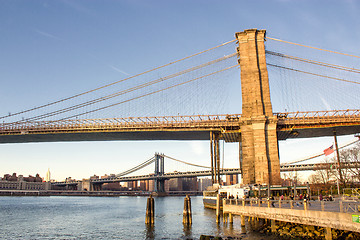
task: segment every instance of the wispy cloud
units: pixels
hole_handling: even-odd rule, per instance
[[[190,141],[190,146],[192,150],[196,155],[200,156],[204,154],[205,152],[205,147],[203,142],[199,141],[192,141],[191,143]]]
[[[62,39],[54,35],[47,32],[42,31],[37,29],[35,29],[35,32],[39,34],[48,38],[50,38],[58,40],[62,40]]]
[[[109,65],[112,69],[116,71],[126,75],[129,76],[131,75],[126,72],[112,65]]]
[[[69,0],[71,1],[67,0],[62,0],[61,2],[68,6],[69,7],[79,12],[94,16],[94,13],[88,8],[87,8],[75,1]]]
[[[320,95],[319,96],[322,102],[328,111],[332,110],[329,103]]]

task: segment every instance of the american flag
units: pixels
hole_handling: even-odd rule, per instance
[[[325,149],[324,152],[325,156],[327,156],[333,153],[334,152],[333,147],[333,145],[329,146],[331,147]]]

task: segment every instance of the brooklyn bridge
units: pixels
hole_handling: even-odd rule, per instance
[[[244,184],[264,184],[276,185],[280,183],[280,167],[278,141],[288,139],[346,135],[360,133],[359,79],[360,69],[352,67],[354,59],[358,61],[359,56],[356,56],[268,37],[265,30],[249,29],[235,34],[235,39],[192,55],[135,75],[100,87],[25,110],[10,113],[0,117],[0,143],[83,141],[148,140],[210,140],[210,159],[212,179],[214,183],[220,182],[220,141],[239,143],[239,170]],[[227,97],[226,92],[222,90],[224,85],[231,85],[235,80],[241,88],[232,90],[241,94],[241,100],[230,103],[242,108],[241,113],[227,111],[224,102]],[[322,60],[296,56],[281,51],[292,47],[303,49],[303,53],[314,50],[319,58],[326,56]],[[270,49],[264,42],[272,42],[275,49]]]

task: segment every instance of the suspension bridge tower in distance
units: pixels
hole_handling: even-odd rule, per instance
[[[235,34],[239,45],[237,49],[241,73],[242,109],[241,127],[242,167],[242,176],[244,184],[257,184],[276,185],[280,184],[280,165],[278,151],[278,144],[276,128],[277,124],[277,117],[273,115],[270,97],[270,90],[265,55],[265,45],[264,45],[266,30],[249,29]]]

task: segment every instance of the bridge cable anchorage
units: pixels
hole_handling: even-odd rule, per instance
[[[351,68],[344,66],[333,64],[317,61],[312,60],[288,55],[280,53],[267,50],[266,49],[266,54],[272,55],[276,56],[290,59],[298,61],[300,61],[316,65],[332,68],[339,70],[341,70],[356,73],[360,73],[360,69],[352,68]]]
[[[282,68],[284,69],[293,71],[307,74],[316,76],[321,77],[327,78],[339,81],[347,82],[349,83],[360,84],[360,82],[353,81],[339,78],[333,77],[328,76],[314,73],[309,72],[300,70],[298,69],[291,68],[278,65],[267,63],[268,66],[276,67],[278,68]]]
[[[190,163],[180,160],[176,159],[166,155],[162,154],[160,154],[160,156],[165,157],[178,162],[193,166],[197,167],[206,168],[210,169],[212,167],[200,165]]]
[[[74,115],[60,119],[58,120],[64,120],[72,118],[81,116],[87,114],[105,109],[111,107],[122,104],[128,102],[138,99],[157,93],[168,90],[169,89],[183,85],[203,78],[208,77],[215,74],[229,70],[236,67],[240,67],[239,66],[238,64],[230,67],[213,72],[209,74],[204,75],[200,77],[195,78],[181,83],[158,90],[148,93],[135,97],[116,103],[106,106],[96,109],[82,113]],[[21,121],[18,122],[21,123]]]
[[[114,175],[117,177],[119,177],[130,174],[145,167],[149,165],[155,161],[155,157],[153,157],[136,166],[128,170],[121,173]]]
[[[319,157],[323,155],[325,155],[325,153],[321,153],[319,154],[318,154],[308,157],[304,159],[292,161],[291,162],[281,163],[280,166],[284,166],[292,164],[306,161]],[[347,143],[344,145],[338,148],[341,149],[342,149],[356,143],[360,141],[360,139],[358,139],[349,143]]]
[[[225,56],[205,63],[173,74],[169,75],[165,77],[159,78],[152,81],[141,84],[121,91],[101,97],[85,102],[75,105],[62,109],[32,117],[28,118],[18,121],[19,122],[23,122],[27,121],[38,120],[49,117],[68,112],[81,108],[83,108],[92,104],[98,103],[121,95],[141,89],[152,85],[161,82],[165,81],[184,74],[190,72],[194,71],[199,69],[230,58],[236,56],[236,52]]]
[[[269,37],[266,37],[266,39],[268,39],[281,42],[295,45],[309,48],[319,50],[328,52],[342,55],[353,57],[360,58],[360,56],[348,54],[335,51],[329,50],[324,49],[310,46],[305,45],[296,43],[283,40]]]
[[[224,46],[238,40],[234,39],[233,40],[226,42],[211,48],[202,51],[183,58],[174,61],[158,67],[148,70],[143,72],[115,82],[108,84],[102,86],[91,90],[87,91],[68,97],[59,100],[46,104],[26,110],[17,112],[18,113],[13,113],[8,115],[0,116],[0,119],[2,119],[16,116],[25,113],[40,109],[46,107],[66,101],[72,99],[91,93],[100,90],[117,84],[131,79],[154,71],[171,65],[191,58],[197,56],[215,49]]]

